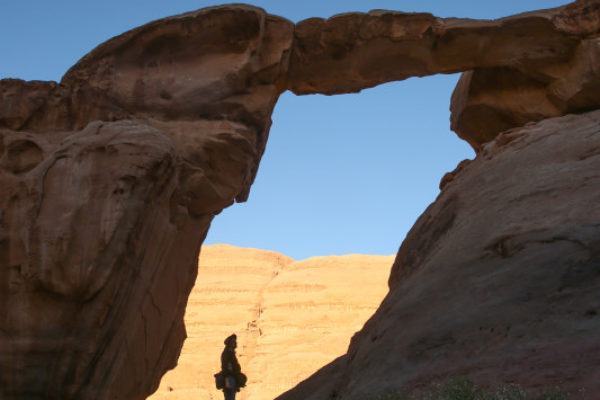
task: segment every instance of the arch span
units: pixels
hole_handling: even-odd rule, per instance
[[[238,5],[214,7],[152,22],[101,44],[69,70],[60,82],[0,80],[0,187],[0,234],[2,338],[0,385],[4,398],[143,398],[156,388],[164,371],[175,364],[185,333],[182,314],[195,277],[197,253],[214,214],[236,201],[246,201],[267,139],[271,113],[279,95],[288,88],[298,93],[343,93],[414,75],[468,71],[455,92],[453,126],[478,151],[503,130],[547,117],[597,108],[595,61],[600,8],[596,1],[581,0],[560,8],[523,14],[494,21],[443,19],[427,14],[406,14],[389,11],[347,14],[325,20],[311,19],[295,24],[251,6]],[[527,105],[535,105],[534,111],[519,112]]]

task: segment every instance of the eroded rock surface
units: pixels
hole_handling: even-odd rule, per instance
[[[292,39],[293,24],[249,5],[206,9],[150,23],[104,43],[71,68],[61,83],[0,80],[0,188],[0,266],[0,313],[4,316],[0,332],[0,398],[39,399],[142,399],[155,390],[163,373],[175,365],[185,334],[183,317],[188,295],[195,281],[198,251],[214,214],[237,200],[245,201],[266,142],[272,109],[281,90]]]
[[[595,0],[582,0],[555,9],[535,11],[491,21],[436,17],[426,13],[406,13],[376,9],[368,13],[350,13],[337,15],[328,19],[314,18],[299,22],[296,27],[294,47],[288,80],[289,89],[298,94],[318,93],[335,94],[354,92],[386,82],[417,76],[468,71],[462,78],[452,99],[452,128],[478,152],[482,144],[491,140],[502,131],[546,118],[595,109],[598,103],[598,34],[600,30],[600,3]]]
[[[595,120],[596,113],[540,124],[552,139],[532,140],[543,135],[533,128],[515,131],[519,138],[496,151],[485,143],[509,143],[512,134],[497,135],[509,128],[556,116],[598,108],[597,38],[600,22],[598,0],[580,0],[561,8],[523,14],[494,21],[441,19],[428,14],[408,14],[390,11],[354,13],[293,23],[251,6],[236,5],[215,7],[159,20],[120,35],[99,46],[69,70],[60,83],[8,79],[0,81],[0,309],[0,392],[2,398],[142,399],[156,388],[163,373],[175,365],[185,334],[183,315],[188,295],[195,281],[197,254],[213,216],[235,201],[246,201],[267,139],[271,112],[280,93],[290,88],[297,93],[344,93],[411,76],[467,71],[453,97],[452,127],[480,153],[477,160],[443,179],[446,199],[428,211],[403,246],[390,282],[414,282],[413,292],[418,300],[419,276],[435,269],[428,256],[464,243],[450,242],[442,248],[440,238],[458,224],[501,223],[496,203],[523,215],[524,221],[512,219],[518,242],[499,243],[500,253],[526,255],[531,232],[539,223],[540,241],[555,257],[547,257],[580,295],[551,297],[559,311],[588,300],[586,289],[578,283],[580,268],[554,264],[574,254],[572,241],[544,237],[548,219],[574,228],[563,237],[595,235],[596,199],[591,191],[597,181],[574,167],[597,161],[592,132],[584,150],[580,135],[587,135],[586,121]],[[532,191],[540,181],[548,184],[542,193],[562,199],[566,205],[587,200],[589,213],[568,209],[527,203],[536,196],[524,193],[519,201],[508,197],[482,171],[462,195],[454,188],[474,169],[499,174],[518,191],[529,181]],[[567,145],[575,146],[580,162],[555,170],[543,161]],[[417,354],[459,343],[457,336],[434,337],[412,347]],[[512,154],[532,178],[514,180],[514,172],[492,163]],[[583,343],[564,353],[576,356],[584,351],[579,365],[593,365],[592,348]],[[581,240],[582,271],[595,256],[586,239]],[[362,360],[363,342],[360,335],[351,349],[352,360]],[[548,331],[562,344],[560,334],[579,335],[561,325]],[[345,386],[341,395],[350,398],[370,388]],[[400,295],[391,294],[375,321],[391,309]],[[471,244],[460,257],[480,257],[478,243]],[[373,368],[356,382],[368,382],[385,363]],[[596,327],[595,307],[591,301],[587,322]],[[541,214],[529,220],[529,208],[548,212],[546,221]],[[542,348],[549,372],[559,356],[553,359]],[[478,202],[467,206],[460,200],[469,194]],[[576,121],[570,137],[564,133],[571,125],[559,121]],[[481,275],[473,283],[496,285]],[[523,345],[513,355],[525,363]],[[543,174],[548,169],[557,176],[556,184]],[[596,282],[594,273],[583,272],[587,282]],[[450,262],[458,270],[463,259],[459,257]],[[486,261],[495,266],[493,250]],[[479,378],[486,365],[477,365]],[[491,190],[478,193],[478,185]],[[353,363],[344,374],[351,377]],[[539,338],[525,336],[530,344]],[[516,145],[527,143],[526,152]]]
[[[579,113],[596,109],[600,103],[600,37],[595,36],[584,40],[576,46],[572,56],[567,61],[560,63],[551,63],[547,66],[531,69],[517,67],[481,68],[464,73],[458,83],[451,100],[451,127],[458,135],[466,140],[478,151],[483,143],[490,141],[501,131],[524,125],[529,122],[572,113]]]
[[[235,331],[238,336],[238,354],[243,370],[249,377],[248,386],[238,394],[240,399],[271,399],[294,386],[331,360],[345,353],[351,337],[373,313],[387,292],[387,280],[394,257],[358,255],[319,257],[297,262],[283,255],[274,252],[220,245],[202,247],[199,263],[197,282],[190,296],[185,318],[188,335],[176,368],[165,375],[157,392],[149,398],[155,400],[177,400],[192,399],[207,400],[223,397],[215,388],[212,374],[220,368],[219,359],[224,337]],[[360,296],[353,295],[360,285]]]
[[[597,334],[600,329],[600,251],[600,110],[576,116],[571,115],[544,121],[504,133],[483,148],[480,154],[449,181],[438,198],[417,221],[400,248],[390,276],[390,293],[362,331],[353,338],[347,355],[326,367],[302,384],[277,399],[364,399],[387,390],[418,390],[449,376],[466,375],[492,387],[499,382],[516,382],[531,390],[560,385],[578,399],[582,389],[593,398],[600,392],[600,372],[592,366],[600,364],[600,342]]]

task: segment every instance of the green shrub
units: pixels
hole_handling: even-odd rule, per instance
[[[570,398],[561,389],[557,388],[535,397],[528,396],[527,392],[518,385],[501,385],[493,391],[485,390],[477,385],[468,377],[453,378],[438,386],[431,392],[427,394],[418,396],[411,396],[397,392],[391,392],[380,394],[374,397],[371,397],[367,400],[567,400]]]
[[[569,398],[567,394],[559,388],[557,387],[545,393],[539,397],[539,400],[568,400]]]
[[[485,400],[485,394],[483,390],[476,385],[471,379],[463,377],[458,377],[450,380],[444,384],[438,394],[432,395],[431,400],[447,400]]]

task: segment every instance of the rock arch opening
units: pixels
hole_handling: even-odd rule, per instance
[[[197,282],[189,300],[185,318],[188,337],[183,347],[178,366],[164,377],[161,386],[151,399],[173,399],[184,395],[204,399],[220,395],[213,387],[212,376],[206,372],[217,368],[224,335],[235,331],[239,338],[238,356],[249,378],[249,387],[240,394],[240,399],[273,398],[290,389],[325,365],[346,353],[351,338],[374,312],[388,290],[387,282],[395,254],[405,234],[417,218],[437,196],[440,178],[466,157],[472,157],[472,149],[449,130],[449,99],[459,77],[441,75],[385,84],[359,93],[334,96],[296,96],[288,92],[281,96],[275,109],[269,140],[248,202],[229,207],[215,218],[201,252]]]
[[[417,218],[439,193],[439,182],[445,173],[453,170],[459,162],[474,155],[472,149],[449,130],[449,104],[451,95],[458,79],[458,75],[439,75],[384,84],[358,93],[333,96],[296,96],[289,92],[283,93],[275,107],[269,141],[253,186],[250,201],[226,209],[214,219],[205,244],[228,243],[238,246],[273,250],[298,260],[314,256],[352,254],[394,254],[403,238]]]
[[[247,5],[218,6],[152,22],[103,43],[70,68],[59,83],[10,79],[0,80],[0,250],[1,316],[0,389],[5,398],[142,398],[156,389],[163,373],[175,365],[185,334],[182,315],[196,275],[198,251],[214,215],[233,203],[246,201],[267,141],[271,113],[280,94],[288,89],[298,94],[340,94],[414,76],[464,71],[453,104],[452,127],[482,156],[446,178],[442,201],[436,203],[431,213],[420,218],[410,240],[405,241],[392,272],[391,286],[398,287],[409,276],[435,272],[417,249],[451,252],[456,243],[437,244],[456,220],[457,229],[488,222],[489,218],[473,220],[468,210],[457,217],[462,203],[478,197],[478,185],[466,185],[475,193],[467,198],[453,185],[461,174],[481,183],[476,173],[492,155],[512,169],[509,147],[527,145],[530,138],[562,137],[570,152],[553,145],[542,155],[553,155],[552,159],[525,156],[520,160],[553,167],[557,173],[543,176],[544,168],[528,168],[519,187],[526,202],[538,197],[527,194],[542,184],[554,185],[557,175],[567,189],[555,192],[582,195],[527,216],[545,229],[495,238],[496,229],[483,238],[491,242],[482,250],[484,257],[520,257],[547,244],[554,249],[547,261],[564,274],[540,274],[544,265],[528,262],[530,279],[522,286],[510,285],[502,294],[537,289],[544,299],[554,294],[555,277],[577,292],[576,300],[597,299],[587,277],[596,278],[597,252],[590,250],[598,227],[588,222],[594,214],[589,171],[597,171],[596,147],[576,148],[583,138],[595,139],[596,113],[548,119],[599,108],[597,60],[599,51],[600,7],[597,1],[582,0],[557,8],[491,21],[444,19],[430,15],[379,11],[292,22]],[[408,362],[427,360],[432,346],[457,344],[453,336],[436,335],[410,343],[410,336],[387,335],[374,321],[356,340],[345,360],[366,361],[377,367],[357,377],[347,368],[342,387],[344,398],[360,398],[369,388],[350,384],[385,375],[381,363],[369,361],[369,346],[397,345],[409,351]],[[597,355],[597,323],[586,321],[580,355]],[[504,230],[522,223],[518,207],[510,209],[511,219],[493,220]],[[505,179],[483,180],[492,192],[507,195]],[[555,160],[580,161],[578,175],[570,176]],[[379,314],[411,308],[401,301],[383,306]],[[561,331],[539,330],[550,344]],[[549,227],[544,216],[570,217]],[[574,255],[580,263],[576,270],[563,270]],[[580,369],[571,377],[597,383]],[[459,273],[468,274],[469,267],[452,258]],[[474,333],[485,345],[494,342],[488,334]],[[578,124],[582,126],[582,135],[564,138]],[[35,154],[19,151],[24,139]],[[541,306],[543,315],[563,309]],[[526,348],[518,347],[515,357],[527,357]],[[567,214],[561,211],[564,204],[575,205]],[[509,201],[494,197],[498,208]],[[561,366],[561,358],[549,358],[553,365]],[[478,372],[480,359],[474,358],[472,368]],[[508,314],[516,324],[529,322]],[[541,123],[510,131],[535,120]],[[598,365],[597,359],[588,359],[585,365]],[[548,286],[534,286],[544,277]],[[457,326],[447,321],[450,333]],[[557,338],[566,343],[570,334]],[[591,309],[582,318],[596,315]],[[464,290],[451,293],[460,297]]]

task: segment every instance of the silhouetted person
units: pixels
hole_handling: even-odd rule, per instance
[[[223,391],[225,400],[234,400],[236,393],[246,382],[239,382],[241,375],[241,367],[237,359],[235,352],[237,345],[237,338],[235,334],[232,334],[224,340],[225,348],[221,355],[221,368],[225,378],[225,383]]]

